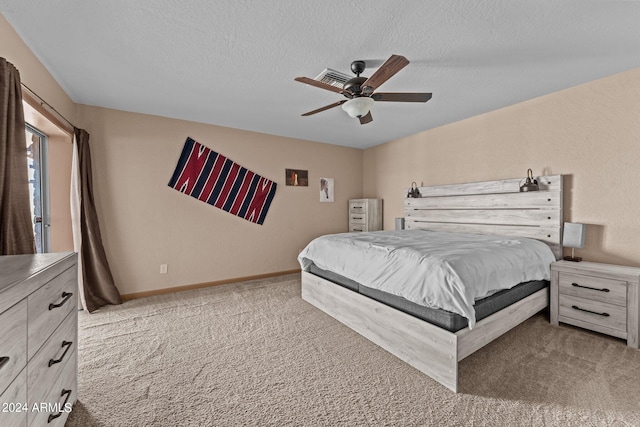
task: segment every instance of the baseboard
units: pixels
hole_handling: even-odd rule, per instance
[[[141,298],[160,295],[196,289],[200,289],[219,285],[262,279],[289,274],[300,273],[301,269],[290,270],[242,277],[226,279],[189,285],[167,288],[121,295],[122,302],[126,301]]]

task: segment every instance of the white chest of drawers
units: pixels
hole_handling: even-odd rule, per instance
[[[351,199],[349,202],[349,232],[362,232],[382,230],[382,199]]]
[[[558,261],[551,265],[551,282],[550,315],[551,323],[556,326],[560,322],[570,324],[627,340],[628,347],[639,348],[640,312],[640,268],[589,262]]]
[[[63,426],[77,397],[77,258],[75,253],[0,256],[0,426],[7,427]]]

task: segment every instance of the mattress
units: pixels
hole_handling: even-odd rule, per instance
[[[403,298],[420,306],[441,309],[455,313],[467,319],[469,328],[473,328],[476,321],[475,302],[500,291],[528,281],[550,279],[550,264],[555,261],[555,256],[546,243],[530,238],[420,230],[398,230],[361,233],[345,233],[321,236],[311,241],[298,257],[302,270],[307,271],[311,263],[324,270],[333,272],[367,287]]]
[[[456,332],[468,327],[468,319],[458,314],[442,309],[425,307],[398,296],[365,286],[331,271],[321,269],[313,264],[307,270],[313,274],[323,278],[413,316],[452,332]],[[502,290],[487,297],[477,300],[474,305],[476,321],[481,320],[542,289],[549,287],[549,280],[534,280],[518,284],[510,289]]]

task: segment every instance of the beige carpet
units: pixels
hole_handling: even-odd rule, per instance
[[[640,426],[640,351],[629,349],[622,341],[567,326],[551,327],[544,316],[539,314],[461,362],[461,393],[455,394],[301,300],[298,274],[130,301],[121,306],[107,307],[93,314],[80,313],[79,352],[79,399],[66,426],[311,426],[465,426]]]

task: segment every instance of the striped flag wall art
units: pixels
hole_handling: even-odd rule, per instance
[[[262,225],[276,191],[277,184],[241,166],[224,156],[215,152],[191,138],[187,138],[175,170],[168,185],[176,190],[254,223]]]

